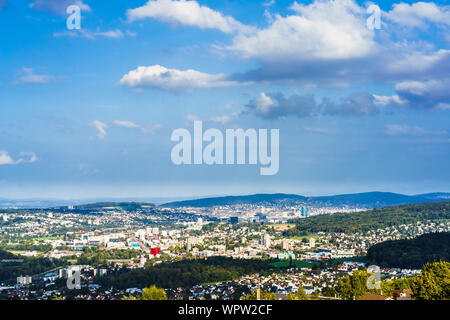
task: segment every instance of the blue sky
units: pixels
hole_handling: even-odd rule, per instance
[[[313,195],[381,190],[412,194],[435,191],[450,191],[450,35],[450,7],[446,2],[321,0],[309,1],[180,1],[0,0],[0,198],[184,197],[265,192],[286,192]],[[175,166],[170,159],[172,131],[177,128],[191,129],[194,118],[202,120],[204,128],[280,128],[280,170],[276,176],[260,176],[258,166]],[[79,5],[82,14],[80,30],[68,30],[66,8],[72,4]],[[375,3],[381,8],[381,29],[368,29],[366,8]]]

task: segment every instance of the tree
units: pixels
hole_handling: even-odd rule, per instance
[[[304,286],[299,286],[299,287],[294,295],[288,295],[288,300],[308,300],[308,297],[303,287]]]
[[[381,292],[386,295],[393,296],[393,291],[396,290],[408,290],[406,289],[412,290],[412,282],[414,278],[415,277],[410,277],[408,278],[401,278],[393,280],[386,281],[382,281],[381,284]]]
[[[445,300],[450,299],[450,263],[441,260],[440,262],[428,263],[424,265],[420,275],[413,278],[412,283],[412,287],[414,294],[414,298],[420,300]]]
[[[167,300],[167,296],[164,290],[165,289],[158,288],[154,285],[153,285],[149,288],[145,288],[142,292],[141,300]]]
[[[335,288],[333,287],[327,287],[322,291],[324,292],[322,292],[324,296],[329,297],[335,297],[337,294],[337,292]]]
[[[368,273],[364,270],[355,270],[352,275],[347,275],[342,278],[339,282],[338,287],[340,296],[344,299],[351,300],[359,297],[363,295],[368,291],[367,284],[367,280],[369,277]]]

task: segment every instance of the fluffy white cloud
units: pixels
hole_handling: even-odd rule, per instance
[[[393,9],[385,14],[388,19],[398,24],[409,27],[426,28],[429,22],[430,23],[450,25],[450,6],[439,6],[432,2],[417,2],[410,4],[404,3],[394,4]]]
[[[127,10],[127,16],[130,21],[151,18],[170,23],[188,26],[193,26],[205,29],[216,29],[225,33],[242,32],[250,32],[252,28],[244,25],[237,21],[232,16],[226,16],[205,6],[201,6],[197,1],[175,0],[158,0],[154,1],[150,0],[144,6]]]
[[[95,120],[89,124],[90,126],[94,127],[97,131],[98,132],[97,135],[98,139],[104,139],[104,138],[106,135],[106,129],[108,126],[104,123],[100,121],[96,120]]]
[[[396,59],[392,59],[386,66],[386,73],[394,75],[409,75],[413,74],[418,75],[422,73],[428,75],[435,73],[440,69],[445,72],[450,71],[448,64],[450,60],[450,50],[441,49],[431,53],[416,52],[411,49],[406,53],[402,54]]]
[[[391,96],[382,96],[366,94],[353,95],[346,100],[336,104],[327,103],[327,113],[375,114],[377,107],[399,105],[407,107],[439,108],[445,110],[450,101],[443,89],[450,81],[448,77],[450,70],[450,50],[436,49],[424,42],[410,41],[398,42],[380,31],[369,30],[366,25],[367,15],[366,8],[353,0],[313,0],[310,4],[294,3],[290,8],[294,13],[285,16],[273,15],[266,28],[249,30],[245,33],[235,28],[236,34],[232,34],[232,43],[228,46],[222,47],[242,58],[254,60],[260,64],[257,69],[231,75],[203,73],[199,71],[170,69],[157,65],[147,67],[143,66],[129,72],[120,79],[120,84],[139,89],[149,87],[180,92],[188,92],[196,89],[235,86],[239,84],[268,83],[294,83],[306,87],[346,87],[356,84],[386,82],[397,83],[397,92]],[[222,15],[193,1],[181,1],[159,0],[148,2],[142,7],[128,11],[129,20],[150,18],[207,28],[216,28],[229,33],[232,28],[225,29],[214,24],[206,24],[205,17],[212,12]],[[448,8],[420,2],[412,5],[402,4],[394,5],[388,14],[396,15],[398,21],[413,13],[424,21],[442,22]],[[276,103],[271,96],[263,94],[254,100],[249,111],[262,117],[271,117],[291,112],[298,115],[299,110],[292,107],[276,108]],[[414,81],[428,88],[419,95],[412,86]],[[185,8],[187,13],[184,17],[180,8]],[[375,31],[380,36],[375,40]],[[308,103],[314,103],[304,97]]]
[[[120,81],[120,84],[135,88],[152,87],[170,91],[187,92],[197,89],[225,87],[237,85],[237,83],[228,79],[226,75],[222,74],[209,74],[190,69],[186,70],[168,69],[159,65],[155,65],[153,66],[141,66],[136,69],[131,71],[124,75]]]
[[[233,40],[233,44],[227,48],[240,54],[247,58],[254,58],[265,61],[280,61],[284,60],[295,61],[301,61],[319,59],[344,59],[361,57],[369,55],[375,48],[374,33],[366,27],[365,10],[352,0],[339,0],[325,1],[317,0],[308,5],[302,5],[295,2],[291,7],[297,14],[284,17],[276,15],[274,21],[268,28],[259,30],[251,34],[239,34]]]
[[[11,157],[8,152],[1,150],[0,151],[0,165],[16,164],[16,160],[15,162]]]
[[[252,107],[252,111],[253,113],[264,117],[265,116],[269,115],[272,111],[277,105],[277,101],[265,94],[267,93],[261,92],[251,103]]]
[[[91,8],[81,0],[34,0],[29,6],[33,9],[39,11],[48,11],[52,13],[62,15],[66,14],[66,10],[69,5],[75,5],[79,6],[81,10],[89,12],[91,11]]]
[[[15,160],[10,156],[8,152],[1,150],[0,151],[0,165],[16,165],[22,163],[33,163],[39,160],[35,153],[33,152],[20,152],[19,155],[22,158]]]

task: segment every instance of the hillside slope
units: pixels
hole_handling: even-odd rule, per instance
[[[289,222],[296,223],[296,227],[285,232],[285,234],[290,236],[299,235],[303,233],[331,232],[344,233],[349,233],[360,232],[397,225],[415,223],[419,221],[429,220],[450,219],[450,202],[438,202],[436,203],[429,203],[406,205],[382,208],[359,212],[347,213],[337,213],[330,215],[322,215],[301,219],[294,219]]]
[[[207,207],[231,205],[266,205],[270,206],[283,205],[299,205],[321,207],[337,207],[360,208],[366,208],[368,209],[407,204],[444,201],[450,200],[450,193],[434,193],[419,195],[407,195],[385,192],[365,192],[367,193],[346,194],[329,196],[307,197],[301,195],[277,193],[278,194],[259,194],[239,196],[232,196],[205,198],[190,200],[172,202],[162,205],[168,207]]]
[[[436,262],[441,260],[446,261],[450,261],[450,231],[443,233],[437,233],[425,234],[413,239],[403,240],[388,241],[377,244],[369,248],[367,255],[367,263],[377,265],[381,267],[388,267],[407,268],[420,269],[425,263],[432,262]]]

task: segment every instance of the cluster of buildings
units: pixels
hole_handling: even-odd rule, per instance
[[[322,206],[317,207],[311,206],[307,207],[303,204],[294,205],[290,203],[281,203],[279,204],[271,204],[270,206],[266,206],[258,204],[240,204],[206,207],[181,207],[180,210],[197,215],[203,215],[216,218],[220,221],[228,221],[232,223],[248,222],[251,223],[265,222],[272,223],[283,223],[290,219],[299,218],[305,218],[311,216],[323,214],[330,214],[340,212],[356,212],[366,210],[362,208],[339,207],[331,206],[324,207]]]
[[[1,214],[0,237],[5,248],[21,245],[49,245],[51,249],[40,253],[38,249],[28,249],[19,253],[25,256],[41,256],[53,259],[80,257],[86,247],[98,250],[135,250],[136,258],[125,261],[111,260],[106,266],[80,265],[69,265],[42,275],[25,275],[18,277],[16,283],[0,284],[0,292],[7,292],[7,296],[23,298],[37,296],[47,300],[63,291],[62,279],[70,279],[79,274],[86,289],[80,298],[115,299],[128,292],[114,289],[101,290],[96,282],[97,278],[108,274],[110,269],[121,267],[132,268],[141,268],[166,261],[222,256],[240,259],[253,259],[272,258],[282,260],[301,260],[312,263],[334,259],[348,259],[335,268],[324,268],[318,271],[310,268],[293,268],[286,272],[274,274],[264,277],[257,275],[247,275],[233,281],[206,285],[197,284],[186,293],[186,288],[166,289],[169,298],[176,299],[187,296],[191,299],[227,299],[236,298],[236,289],[244,287],[252,291],[259,285],[266,289],[277,293],[280,297],[296,291],[302,285],[307,293],[322,292],[325,287],[335,287],[339,278],[365,266],[361,263],[351,262],[353,257],[365,255],[369,247],[382,241],[416,237],[425,233],[450,231],[450,221],[426,221],[351,234],[339,233],[322,233],[290,238],[284,237],[280,222],[296,217],[300,218],[322,213],[319,209],[299,206],[265,207],[250,205],[222,206],[210,208],[188,208],[180,209],[160,208],[139,209],[128,212],[114,208],[96,209],[89,213],[78,214],[73,207],[66,208],[63,212],[43,210],[33,212],[24,210]],[[382,273],[385,279],[416,275],[418,270],[383,269]],[[42,285],[43,294],[33,293],[31,285]],[[128,288],[130,292],[138,294],[139,288]],[[203,217],[208,214],[212,219]]]

